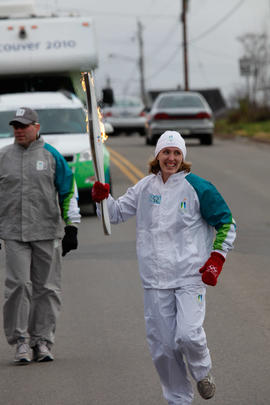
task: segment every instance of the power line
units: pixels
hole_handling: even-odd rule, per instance
[[[220,27],[220,25],[230,18],[237,10],[241,7],[245,0],[240,0],[235,6],[218,21],[198,36],[188,41],[192,45],[200,40],[215,30]],[[146,78],[149,80],[157,76],[169,66],[179,54],[179,51],[183,44],[179,44],[173,51],[170,57],[153,73]],[[134,18],[137,16],[130,14],[126,13],[106,12],[101,12],[95,11],[91,13],[91,15],[102,16],[111,16],[127,18]],[[175,19],[175,15],[163,14],[151,14],[147,13],[145,14],[141,14],[140,17],[147,18],[156,18]],[[172,32],[173,32],[175,28],[174,26],[170,28],[168,33],[164,38],[159,45],[157,49],[163,46],[167,41]],[[139,80],[132,80],[133,73],[130,78],[126,82],[124,86],[125,90],[127,91],[131,83],[132,82],[136,82]],[[152,0],[152,4],[155,2]],[[134,70],[137,68],[134,66]],[[208,51],[203,51],[206,53]]]
[[[235,58],[232,57],[231,54],[227,54],[218,52],[214,52],[197,46],[198,45],[190,44],[191,48],[194,48],[200,51],[201,51],[206,54],[211,55],[214,57],[224,57],[228,62],[228,60],[234,63],[235,63]]]
[[[132,82],[136,82],[140,81],[137,79],[133,79],[137,69],[137,66],[134,66],[133,70],[132,70],[130,75],[129,77],[124,84],[123,88],[123,92],[124,94],[128,94],[129,90],[129,88]]]
[[[159,9],[159,13],[158,16],[164,11],[168,11],[169,6],[167,2],[165,2],[161,4],[165,7],[162,7],[162,9]],[[147,29],[152,26],[155,22],[155,19],[154,15],[152,19],[151,17],[151,22],[149,23],[147,23]],[[159,0],[152,0],[152,6],[154,3],[155,2]],[[153,7],[151,7],[146,11],[148,12]],[[171,7],[174,4],[170,4]],[[168,14],[166,15],[171,15],[169,14]]]
[[[201,77],[202,76],[205,83],[209,86],[209,81],[205,71],[204,66],[200,59],[198,54],[195,54],[195,56],[197,60],[197,64],[198,68],[201,73]]]
[[[148,18],[153,19],[153,18],[166,19],[174,19],[176,15],[168,14],[153,14],[149,13],[141,14],[136,14],[113,12],[106,12],[91,10],[82,8],[75,8],[71,11],[79,13],[78,12],[90,13],[84,15],[89,15],[93,17],[100,16],[105,17],[109,17],[132,18],[132,19],[136,18],[140,18],[140,19],[144,18]]]
[[[188,43],[190,43],[201,40],[203,38],[207,35],[212,32],[216,29],[232,15],[236,12],[239,7],[243,4],[245,0],[240,0],[238,4],[234,7],[221,19],[217,22],[211,27],[198,36],[188,41]]]
[[[150,57],[158,51],[167,43],[175,29],[178,28],[178,18],[175,23],[171,28],[170,26],[169,32],[167,34],[154,50],[148,55],[147,56],[148,59]]]
[[[102,16],[108,17],[115,16],[113,17],[130,18],[151,18],[151,19],[155,18],[166,19],[170,19],[175,18],[175,15],[163,14],[133,14],[127,13],[107,12],[100,12],[92,11],[91,14],[93,16],[101,15]]]
[[[197,41],[203,37],[207,35],[215,29],[222,23],[227,20],[230,16],[236,12],[239,7],[243,4],[245,0],[240,0],[237,5],[232,8],[226,15],[211,27],[199,36],[187,42],[193,44],[193,42]],[[177,47],[174,51],[171,57],[163,64],[160,67],[157,71],[148,77],[147,76],[147,80],[151,79],[156,76],[160,74],[171,62],[176,57],[177,51],[179,48]],[[183,44],[180,45],[183,46]]]
[[[177,47],[173,52],[170,57],[165,63],[161,65],[159,69],[151,75],[147,77],[147,80],[149,80],[158,75],[164,70],[168,67],[178,54],[179,46],[177,46]]]

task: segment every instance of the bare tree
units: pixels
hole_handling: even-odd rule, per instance
[[[247,85],[248,89],[247,93],[249,101],[253,103],[260,100],[259,99],[262,94],[262,100],[265,104],[269,98],[270,87],[269,86],[269,72],[268,65],[269,59],[268,38],[266,33],[258,34],[252,33],[248,33],[239,37],[238,39],[241,43],[243,47],[244,54],[243,59],[249,64],[248,68],[246,72],[247,80]],[[251,80],[249,83],[249,78]]]
[[[228,100],[227,100],[229,108],[231,109],[235,109],[239,108],[239,107],[241,100],[247,100],[248,103],[247,93],[243,86],[237,86],[239,87],[235,87],[233,91],[228,95]]]

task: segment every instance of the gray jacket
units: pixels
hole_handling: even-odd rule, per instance
[[[41,138],[29,145],[27,149],[15,143],[0,149],[0,238],[24,241],[31,241],[55,239],[63,237],[63,225],[62,216],[66,224],[80,222],[80,215],[75,193],[75,183],[73,174],[62,155]]]

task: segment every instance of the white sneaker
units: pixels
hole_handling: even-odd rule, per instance
[[[202,398],[207,399],[209,399],[213,397],[215,393],[216,389],[216,387],[213,376],[209,373],[206,377],[197,383],[197,387],[198,391]]]
[[[19,338],[17,341],[17,345],[14,360],[15,364],[26,365],[30,363],[32,359],[32,351],[29,345],[25,340],[24,338]]]
[[[47,345],[47,343],[45,340],[41,340],[33,347],[34,353],[34,360],[38,362],[44,362],[53,361],[54,359],[54,358]]]

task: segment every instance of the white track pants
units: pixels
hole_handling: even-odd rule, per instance
[[[5,296],[4,305],[4,329],[8,343],[15,344],[19,337],[30,338],[30,345],[34,346],[38,339],[44,339],[48,341],[51,346],[54,342],[54,338],[56,323],[56,319],[60,311],[61,299],[60,301],[61,275],[61,240],[51,240],[31,242],[22,242],[11,240],[5,240],[6,260]]]
[[[206,340],[206,336],[203,328],[203,324],[205,316],[205,288],[200,286],[188,286],[174,290],[144,289],[144,295],[145,317],[147,338],[152,358],[160,378],[164,397],[168,402],[169,405],[188,405],[192,403],[193,397],[193,390],[187,374],[187,371],[183,356],[184,356],[190,372],[195,381],[199,381],[205,377],[211,368],[211,360]]]

